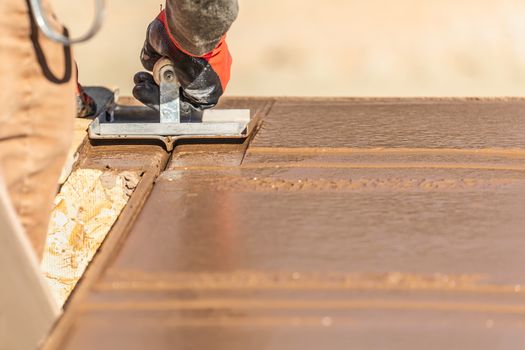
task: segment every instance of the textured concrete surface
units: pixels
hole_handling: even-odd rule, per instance
[[[80,287],[81,295],[72,302],[52,336],[56,349],[170,348],[281,349],[355,348],[368,349],[496,349],[519,348],[525,344],[523,249],[525,190],[524,100],[451,100],[255,99],[225,101],[225,106],[242,104],[265,113],[262,126],[250,145],[186,145],[177,147],[165,171],[161,173],[130,232],[116,249],[106,253],[103,268]]]

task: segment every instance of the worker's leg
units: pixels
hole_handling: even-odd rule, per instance
[[[0,90],[0,163],[11,199],[21,221],[39,257],[42,253],[53,199],[57,189],[57,181],[70,144],[75,112],[75,71],[69,49],[46,38],[36,29],[30,18],[28,3],[24,0],[1,0],[0,8]]]
[[[169,0],[166,2],[167,17],[170,30],[176,42],[185,50],[195,56],[201,56],[211,51],[215,48],[226,33],[238,15],[238,0]]]

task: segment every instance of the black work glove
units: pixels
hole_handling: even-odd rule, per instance
[[[148,71],[152,71],[156,62],[163,57],[167,57],[173,62],[176,75],[180,84],[181,115],[187,115],[194,112],[214,107],[223,93],[229,80],[232,60],[224,37],[213,51],[203,56],[194,56],[182,49],[169,33],[165,11],[161,11],[158,17],[148,26],[146,39],[141,54],[141,60],[143,65]],[[135,87],[132,94],[140,101],[150,107],[158,110],[160,97],[159,87],[149,72],[138,72],[134,78]]]

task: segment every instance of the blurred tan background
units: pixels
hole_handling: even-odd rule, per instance
[[[229,42],[234,59],[234,70],[228,94],[233,95],[380,96],[519,96],[525,93],[525,1],[511,0],[283,0],[239,0],[241,12],[229,35]],[[107,0],[108,11],[105,26],[99,35],[89,43],[75,47],[82,83],[87,84],[100,84],[120,88],[123,94],[129,94],[132,88],[132,75],[141,68],[138,57],[148,23],[158,12],[161,0]],[[89,0],[53,0],[57,14],[70,28],[73,34],[81,32],[88,24],[93,12],[93,6]]]

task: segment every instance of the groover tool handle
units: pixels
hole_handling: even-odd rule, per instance
[[[170,59],[164,57],[157,62],[152,71],[154,79],[159,86],[159,101],[160,123],[180,123],[180,91],[179,93],[180,86],[175,71],[173,63]]]
[[[171,80],[175,78],[175,72],[173,66],[173,62],[169,59],[165,57],[157,61],[155,65],[154,66],[152,73],[154,79],[156,83],[160,86],[161,82],[161,74],[173,74],[173,76],[169,77],[165,76],[165,80]]]
[[[30,3],[35,20],[38,26],[45,36],[52,40],[69,46],[70,45],[87,41],[96,35],[101,28],[105,15],[105,0],[95,0],[95,17],[91,25],[91,26],[85,34],[76,38],[69,38],[60,33],[56,32],[54,28],[49,23],[42,6],[41,0],[30,0]]]

